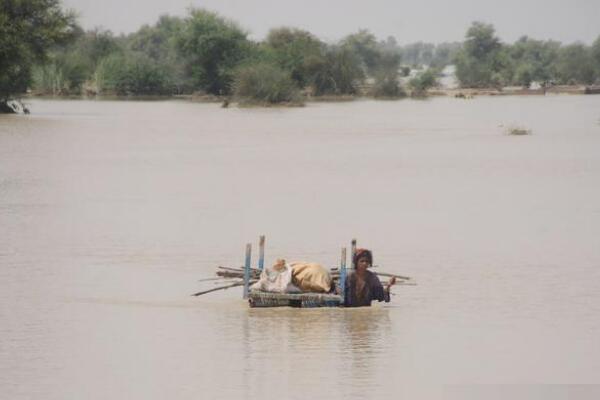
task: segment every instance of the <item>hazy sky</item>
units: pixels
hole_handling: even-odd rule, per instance
[[[392,35],[402,44],[420,40],[430,42],[461,41],[470,22],[480,20],[494,25],[498,34],[504,41],[512,42],[522,35],[540,39],[553,39],[568,43],[579,40],[589,44],[600,35],[600,0],[455,0],[451,1],[433,0],[361,0],[182,0],[63,0],[64,5],[77,11],[83,28],[103,27],[117,33],[127,33],[137,30],[142,24],[153,24],[161,14],[184,16],[189,6],[206,8],[236,21],[256,39],[262,39],[270,28],[286,25],[307,29],[322,39],[333,41],[361,28],[370,29],[379,39]]]

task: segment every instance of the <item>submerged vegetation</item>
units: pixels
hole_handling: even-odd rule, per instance
[[[184,18],[163,15],[154,25],[146,25],[130,35],[115,36],[109,31],[98,29],[85,31],[77,25],[74,16],[61,10],[59,0],[43,0],[28,2],[5,0],[0,5],[0,104],[29,90],[37,95],[199,95],[234,97],[241,102],[262,104],[299,103],[307,96],[340,97],[367,95],[379,98],[401,98],[409,91],[412,96],[423,96],[438,83],[438,76],[445,66],[455,64],[458,83],[465,88],[501,88],[512,84],[528,88],[535,82],[544,88],[556,84],[592,84],[600,82],[600,36],[590,47],[580,43],[565,45],[555,41],[541,41],[523,37],[513,44],[501,43],[492,25],[476,22],[467,29],[464,43],[444,43],[437,45],[421,42],[400,46],[393,36],[380,41],[366,29],[355,32],[334,43],[326,43],[306,30],[284,27],[272,29],[263,41],[253,41],[237,23],[208,10],[192,8]]]
[[[529,129],[525,128],[521,126],[512,126],[508,127],[507,132],[509,135],[518,136],[530,135],[533,132]]]

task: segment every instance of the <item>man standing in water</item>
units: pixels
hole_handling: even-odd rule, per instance
[[[353,307],[370,306],[373,300],[390,302],[390,287],[395,284],[396,278],[392,276],[384,288],[377,276],[367,269],[373,264],[373,260],[372,251],[365,249],[357,249],[354,258],[355,269],[346,281],[344,306],[349,307]]]

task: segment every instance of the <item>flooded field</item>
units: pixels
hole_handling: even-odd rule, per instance
[[[519,97],[313,103],[299,109],[221,109],[219,105],[178,102],[30,101],[31,116],[0,116],[0,392],[5,399],[235,399],[239,398],[340,399],[378,398],[441,399],[472,385],[591,384],[600,380],[600,96]],[[248,309],[237,288],[196,298],[188,295],[213,284],[197,282],[212,275],[217,265],[241,266],[246,242],[257,243],[259,234],[267,235],[267,264],[279,258],[337,264],[340,249],[356,237],[360,246],[371,248],[379,269],[413,277],[419,286],[395,287],[391,303],[367,309],[343,310]],[[530,135],[512,136],[506,133],[512,126],[532,131]]]

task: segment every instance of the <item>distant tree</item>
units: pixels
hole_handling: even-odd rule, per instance
[[[596,73],[593,62],[592,51],[581,43],[577,43],[571,45],[565,46],[560,49],[556,66],[556,71],[557,77],[560,83],[569,84],[574,84],[578,83],[587,84],[592,84],[595,80]]]
[[[86,32],[83,36],[79,38],[76,44],[76,51],[81,53],[83,57],[87,58],[91,64],[91,68],[95,70],[102,59],[116,52],[120,52],[123,50],[111,31],[98,28]]]
[[[383,51],[393,53],[400,53],[401,51],[400,47],[398,45],[396,38],[393,36],[388,36],[385,40],[380,42],[379,46]]]
[[[435,45],[430,43],[426,43],[419,41],[402,47],[401,52],[403,61],[408,64],[413,66],[428,65],[433,61],[435,50]]]
[[[127,38],[128,46],[132,50],[143,53],[154,60],[159,61],[168,58],[172,58],[176,57],[176,39],[184,27],[184,21],[180,18],[167,15],[161,15],[156,25],[145,25]]]
[[[600,83],[600,35],[599,35],[592,45],[591,50],[591,54],[592,62],[594,65],[595,71],[596,83]]]
[[[357,33],[349,35],[341,41],[341,47],[355,54],[360,61],[361,68],[365,77],[370,75],[374,80],[373,85],[369,88],[370,94],[376,97],[382,97],[391,98],[404,96],[404,91],[399,81],[399,73],[401,58],[401,54],[396,42],[395,38],[389,36],[385,42],[378,42],[373,34],[366,30],[361,30]]]
[[[323,58],[315,58],[307,67],[310,78],[310,83],[313,89],[314,95],[324,95],[329,94],[338,95],[357,94],[359,86],[365,79],[365,75],[361,64],[361,60],[356,53],[346,46],[329,46],[326,50]]]
[[[374,72],[373,70],[375,81],[372,90],[372,94],[376,97],[386,97],[388,98],[401,97],[405,95],[404,91],[399,80],[399,73],[401,57],[398,51],[393,51],[381,50],[379,58],[378,65],[374,67]]]
[[[27,1],[15,0],[1,0],[0,5],[0,111],[9,111],[6,103],[11,97],[25,92],[32,82],[32,67],[47,60],[48,50],[55,45],[72,39],[75,21],[74,16],[70,13],[62,11],[59,0],[31,0]]]
[[[476,87],[499,86],[509,81],[512,74],[510,69],[510,59],[499,40],[495,35],[495,31],[492,25],[485,24],[480,22],[474,22],[468,30],[466,34],[466,39],[463,45],[463,49],[458,53],[455,59],[457,77],[463,87]]]
[[[184,21],[183,29],[178,33],[177,42],[177,49],[185,60],[186,70],[196,86],[212,94],[227,94],[231,91],[233,79],[233,70],[239,62],[247,56],[250,45],[247,39],[247,34],[243,31],[233,22],[223,18],[215,13],[200,9],[191,9],[189,15]]]
[[[279,66],[285,70],[290,72],[292,79],[294,79],[301,88],[309,83],[308,66],[312,63],[316,62],[316,59],[322,59],[324,44],[309,32],[303,30],[285,27],[270,30],[268,34],[265,43],[272,51],[274,60]]]
[[[513,83],[527,87],[534,81],[544,84],[552,80],[555,74],[555,65],[557,60],[560,47],[560,43],[551,41],[543,41],[533,40],[524,36],[512,45],[508,47],[508,52],[515,67],[515,72],[513,76]]]
[[[452,43],[442,43],[435,46],[434,54],[429,65],[430,66],[435,68],[442,69],[446,66],[452,63],[456,55],[461,49],[461,43],[454,42]]]
[[[495,30],[492,25],[479,22],[474,22],[468,30],[466,34],[466,39],[464,43],[464,48],[467,54],[475,59],[486,60],[492,56],[498,51],[500,50],[501,46],[500,40],[495,35]]]
[[[341,42],[341,46],[353,52],[358,56],[362,63],[365,73],[374,74],[378,67],[381,60],[381,53],[380,48],[375,36],[367,30],[360,30],[359,32],[346,36]]]
[[[184,66],[184,58],[177,50],[177,39],[181,33],[184,27],[184,23],[183,19],[166,15],[162,15],[154,26],[145,25],[136,32],[127,37],[127,45],[128,50],[144,54],[148,58],[153,61],[164,70],[176,93],[190,92],[193,85],[191,79],[186,73]]]

